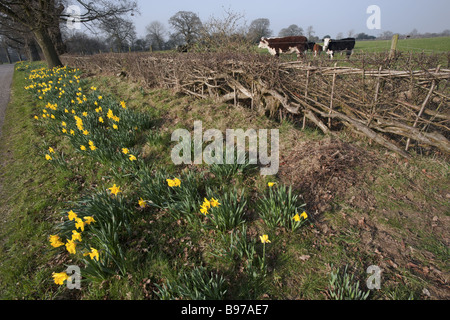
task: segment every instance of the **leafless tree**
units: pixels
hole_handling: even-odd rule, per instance
[[[205,49],[209,51],[227,51],[231,50],[234,51],[243,49],[247,50],[252,44],[246,39],[247,29],[244,15],[240,13],[232,11],[231,9],[224,9],[222,17],[212,15],[203,25],[201,36],[201,43],[199,47],[200,50]]]
[[[249,40],[253,43],[258,43],[261,39],[263,37],[270,37],[273,33],[273,32],[270,28],[270,20],[266,18],[258,18],[260,19],[253,20],[250,25],[249,28],[247,36]]]
[[[200,37],[203,25],[198,15],[192,12],[186,11],[179,11],[173,16],[169,19],[169,23],[173,28],[175,30],[175,34],[183,37],[185,43],[189,46],[191,45]]]
[[[311,26],[308,26],[306,30],[306,36],[310,41],[311,39],[312,38],[313,38],[315,34],[314,28],[311,24]]]
[[[146,39],[149,45],[151,45],[153,51],[154,50],[162,50],[165,48],[166,38],[168,33],[165,27],[161,22],[157,21],[152,21],[146,28]]]
[[[121,18],[112,17],[102,19],[100,26],[101,30],[105,33],[107,37],[107,41],[110,45],[113,50],[120,52],[125,50],[133,45],[133,41],[136,39],[136,31],[134,23],[130,20]]]
[[[289,26],[289,27],[281,29],[279,33],[279,37],[297,36],[301,36],[305,35],[302,33],[304,32],[303,28],[302,28],[295,24],[293,24]]]
[[[73,13],[67,10],[68,0],[23,0],[19,1],[11,0],[0,0],[0,12],[1,18],[8,17],[25,28],[34,35],[34,37],[41,48],[50,69],[51,68],[62,65],[59,55],[64,49],[61,45],[63,44],[60,29],[60,23],[74,20]],[[130,0],[105,0],[91,1],[77,0],[73,2],[80,8],[79,23],[87,23],[113,17],[118,17],[137,10],[137,2]]]

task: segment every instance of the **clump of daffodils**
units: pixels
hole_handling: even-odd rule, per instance
[[[67,217],[69,221],[74,221],[75,225],[75,229],[71,231],[73,235],[64,242],[62,238],[58,235],[50,235],[49,240],[51,246],[54,248],[66,247],[65,248],[69,254],[73,255],[77,254],[77,246],[83,242],[82,234],[85,230],[85,226],[90,225],[96,222],[93,216],[86,216],[82,218],[79,217],[75,211],[71,210],[67,213]],[[67,274],[63,272],[64,273],[53,273],[53,277],[55,284],[63,285],[65,281],[69,280],[70,278]],[[84,253],[84,256],[90,256],[91,260],[95,259],[98,263],[100,254],[98,250],[91,248],[91,252]]]
[[[181,181],[177,178],[173,179],[172,181],[172,179],[168,179],[166,180],[168,184],[168,186],[172,188],[176,187],[180,187],[181,185]]]
[[[217,199],[213,198],[212,197],[209,201],[207,198],[204,198],[204,201],[200,208],[200,212],[205,215],[205,216],[209,214],[209,210],[212,208],[213,208],[217,207],[221,205]]]

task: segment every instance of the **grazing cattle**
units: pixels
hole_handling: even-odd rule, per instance
[[[323,47],[321,45],[317,44],[315,44],[313,48],[314,56],[315,57],[316,57],[321,54],[322,50],[323,52]]]
[[[308,50],[312,51],[314,50],[314,46],[317,44],[314,42],[308,42],[307,45]]]
[[[350,56],[355,46],[356,41],[355,38],[349,38],[338,40],[331,39],[329,38],[325,38],[324,41],[323,51],[326,51],[332,60],[335,52],[339,52],[346,51],[347,57],[348,59]]]
[[[303,57],[304,51],[307,51],[308,47],[308,42],[306,37],[300,36],[291,36],[293,37],[273,38],[262,38],[259,45],[259,48],[267,49],[271,55],[279,57],[280,53],[286,53],[290,54],[295,52],[297,54],[297,58]]]

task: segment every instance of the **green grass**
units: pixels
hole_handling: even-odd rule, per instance
[[[34,103],[30,96],[22,90],[26,83],[22,74],[15,72],[12,90],[12,100],[8,108],[0,148],[2,159],[1,178],[4,192],[0,198],[0,204],[2,214],[0,263],[0,296],[5,299],[21,298],[30,299],[42,297],[49,298],[54,297],[54,293],[49,290],[50,286],[49,278],[52,268],[46,266],[53,258],[53,254],[44,244],[47,240],[47,231],[53,229],[55,221],[55,212],[63,205],[58,200],[75,191],[74,187],[70,182],[74,175],[69,172],[55,170],[48,165],[40,154],[40,148],[43,144],[42,135],[46,130],[34,127],[31,115]]]
[[[450,37],[439,37],[437,38],[409,39],[399,39],[398,44],[398,50],[401,51],[412,52],[439,53],[443,53],[450,52]],[[372,40],[370,41],[357,41],[354,52],[356,53],[363,52],[367,53],[374,52],[380,52],[389,51],[391,48],[391,40]]]

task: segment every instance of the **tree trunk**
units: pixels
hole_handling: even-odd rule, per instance
[[[34,32],[35,36],[38,43],[41,48],[48,65],[48,68],[51,69],[57,67],[62,67],[63,65],[60,59],[57,51],[49,33],[47,29],[39,29]]]
[[[29,61],[39,61],[41,60],[35,40],[31,37],[25,37],[24,48],[25,48],[25,52]]]
[[[11,61],[11,60],[8,48],[6,44],[4,43],[3,42],[3,46],[6,56],[7,59],[9,64],[13,63]]]

